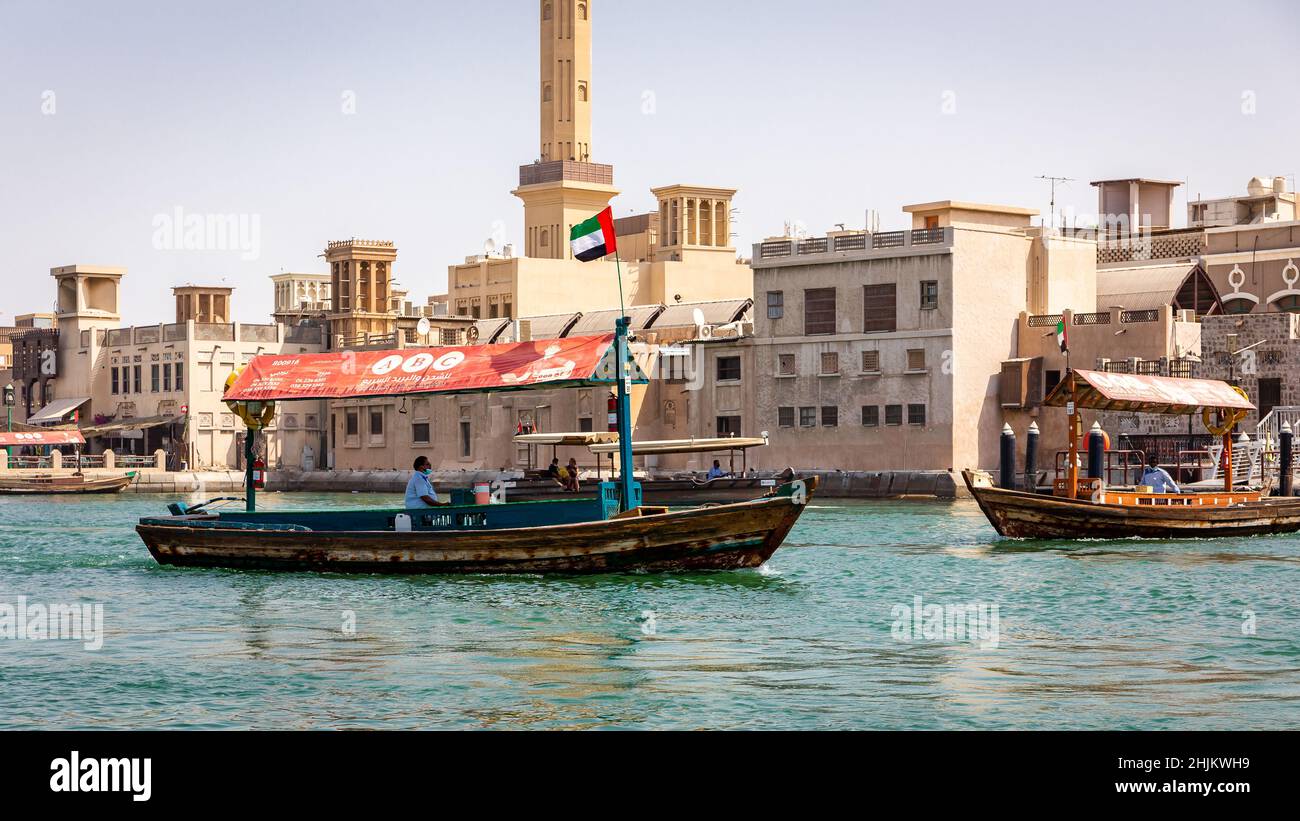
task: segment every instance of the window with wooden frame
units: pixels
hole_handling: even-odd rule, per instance
[[[864,286],[864,333],[880,333],[895,332],[897,328],[897,304],[896,285],[893,283]]]
[[[836,333],[836,288],[817,288],[804,290],[804,335],[829,335]]]

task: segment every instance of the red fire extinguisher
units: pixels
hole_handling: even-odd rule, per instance
[[[253,462],[253,472],[252,476],[253,482],[253,487],[258,490],[264,490],[266,485],[265,476],[266,464],[260,457]]]
[[[618,403],[617,396],[611,392],[607,401],[608,425],[608,431],[615,432],[619,431],[618,424]]]

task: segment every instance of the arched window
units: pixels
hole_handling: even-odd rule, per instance
[[[578,19],[584,21],[588,19],[588,12],[586,3],[578,3]]]
[[[1277,300],[1274,304],[1278,310],[1290,313],[1300,313],[1300,296],[1293,295]]]
[[[588,88],[586,83],[580,83],[578,87],[578,100],[581,102],[588,102]]]
[[[1230,314],[1248,314],[1252,312],[1255,306],[1253,302],[1242,299],[1232,299],[1223,301],[1225,313]]]
[[[544,3],[543,8],[543,20],[548,21],[552,19],[552,7],[550,3]]]
[[[540,238],[539,242],[541,248],[549,247],[549,230],[543,229],[540,234]]]
[[[551,102],[553,99],[553,92],[552,87],[549,83],[544,85],[543,90],[543,102]]]

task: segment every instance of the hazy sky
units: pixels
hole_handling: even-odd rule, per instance
[[[445,289],[447,265],[479,251],[498,223],[519,248],[523,207],[509,192],[538,150],[538,12],[534,0],[475,2],[18,2],[0,0],[0,235],[5,250],[0,325],[22,312],[48,310],[55,296],[49,268],[74,263],[126,266],[124,320],[142,325],[171,317],[170,286],[187,282],[234,284],[237,319],[263,322],[271,307],[270,273],[325,270],[319,256],[328,240],[353,237],[393,239],[400,249],[395,274],[419,301]],[[901,205],[950,197],[1047,208],[1049,190],[1040,173],[1077,178],[1058,192],[1058,208],[1095,213],[1094,179],[1137,175],[1189,180],[1192,196],[1240,194],[1251,175],[1295,175],[1300,124],[1300,5],[1293,1],[1133,3],[1102,7],[1053,3],[881,3],[864,0],[660,0],[654,3],[594,0],[593,161],[615,164],[618,216],[653,208],[649,187],[680,182],[737,187],[737,246],[743,249],[796,219],[818,234],[839,223],[861,227],[868,207],[880,211],[883,228],[904,227]],[[260,227],[254,260],[239,251],[159,250],[158,216],[241,214]],[[345,91],[354,94],[355,114],[344,113]]]

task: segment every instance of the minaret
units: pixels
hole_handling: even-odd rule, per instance
[[[613,188],[613,166],[591,163],[591,66],[591,0],[540,0],[540,148],[537,161],[520,168],[520,185],[513,193],[525,202],[525,257],[569,259],[568,229],[605,208],[618,191]]]
[[[589,0],[542,0],[541,45],[541,147],[540,156],[543,162],[554,160],[591,162],[591,36]]]

